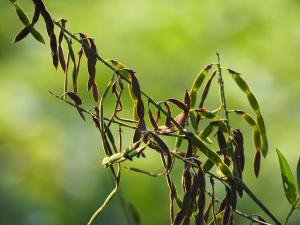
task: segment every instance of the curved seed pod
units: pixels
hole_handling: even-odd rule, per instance
[[[253,135],[255,147],[257,152],[261,152],[262,149],[261,144],[261,133],[257,124],[255,120],[247,113],[241,110],[234,110],[234,112],[238,115],[239,115],[252,127],[253,131]]]
[[[173,98],[170,98],[165,101],[170,102],[174,104],[185,112],[187,113],[189,110],[186,104],[178,100]]]
[[[264,120],[258,103],[256,98],[245,81],[242,78],[239,73],[230,69],[228,69],[228,73],[229,72],[236,83],[240,88],[246,95],[249,102],[252,108],[255,112],[257,117],[257,121],[258,127],[259,128],[262,139],[262,152],[264,156],[265,157],[266,157],[268,150],[268,142],[266,134],[266,130]]]
[[[195,134],[191,133],[190,135],[193,145],[206,155],[220,170],[226,177],[232,177],[232,174],[230,170],[227,165],[225,165],[219,155],[215,152],[209,148],[202,142],[200,138],[198,138]]]
[[[254,173],[256,177],[258,177],[260,169],[260,164],[261,154],[260,152],[256,152],[254,160]]]
[[[149,117],[150,122],[154,129],[154,130],[158,130],[159,128],[158,129],[158,124],[156,122],[150,109],[149,107],[148,111]]]
[[[169,174],[170,170],[172,166],[172,156],[170,151],[168,147],[162,140],[159,136],[154,133],[151,133],[151,135],[155,141],[158,145],[160,149],[162,154],[167,156],[166,165],[166,170],[164,174]]]
[[[212,64],[208,64],[203,70],[201,70],[197,77],[194,81],[192,87],[190,91],[190,100],[191,98],[190,104],[190,108],[192,108],[192,110],[195,106],[197,97],[197,93],[203,82],[205,78],[208,74],[211,68],[212,68]]]

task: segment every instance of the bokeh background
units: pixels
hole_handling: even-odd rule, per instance
[[[279,148],[289,161],[294,173],[300,150],[300,81],[299,77],[300,43],[300,2],[296,0],[253,0],[249,1],[227,0],[204,0],[200,1],[156,0],[91,0],[87,1],[71,0],[53,0],[45,2],[55,18],[67,18],[69,22],[68,27],[72,32],[84,32],[95,38],[100,53],[105,58],[114,58],[137,71],[143,89],[159,101],[171,97],[182,98],[185,89],[189,89],[195,76],[204,65],[216,61],[215,53],[220,51],[223,65],[240,71],[258,97],[266,121],[270,145],[268,158],[263,160],[260,177],[256,180],[252,171],[253,147],[250,129],[242,121],[232,118],[233,122],[238,124],[244,132],[247,152],[246,178],[249,186],[270,209],[283,220],[289,211],[289,206],[283,192],[275,148]],[[0,225],[45,225],[84,224],[114,186],[108,170],[101,167],[102,152],[100,139],[91,121],[82,122],[75,111],[49,94],[48,89],[62,94],[63,73],[60,69],[57,73],[51,64],[49,47],[36,42],[31,36],[20,43],[12,45],[13,37],[22,27],[9,1],[0,0],[0,186]],[[121,185],[121,191],[125,200],[134,204],[141,217],[142,225],[159,225],[168,224],[168,191],[164,178],[153,178],[123,170]],[[115,198],[95,223],[105,225],[112,224],[127,225],[120,203],[120,199]],[[247,101],[227,77],[225,82],[229,106],[249,109]],[[149,153],[148,158],[139,160],[138,167],[159,172],[161,166],[155,153]],[[267,218],[262,212],[246,195],[239,203],[238,209],[249,214],[259,214]],[[112,73],[98,63],[98,77],[101,89]],[[83,81],[87,75],[86,69],[82,67],[80,85],[81,92],[85,93],[86,85]],[[31,1],[19,1],[31,17],[33,10]],[[290,224],[299,224],[300,215],[297,211],[291,219]],[[174,171],[174,178],[180,182],[180,167]],[[242,220],[237,216],[238,224],[250,224],[248,220]],[[39,23],[37,27],[46,35],[43,23]],[[218,191],[222,198],[222,187]],[[106,101],[107,106],[111,107],[110,101]]]

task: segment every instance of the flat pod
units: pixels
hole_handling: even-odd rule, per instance
[[[208,64],[204,69],[202,69],[194,81],[190,92],[190,100],[191,98],[190,108],[194,108],[196,104],[197,94],[197,93],[203,82],[205,78],[208,74],[211,68],[212,68],[212,64]]]

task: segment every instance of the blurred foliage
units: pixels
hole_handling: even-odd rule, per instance
[[[262,161],[262,172],[259,178],[255,179],[251,169],[247,177],[249,185],[263,202],[277,215],[283,220],[289,210],[289,204],[285,199],[281,184],[280,172],[274,147],[282,149],[292,168],[296,168],[296,163],[299,156],[300,100],[299,60],[300,56],[300,2],[295,0],[255,0],[249,1],[227,0],[180,1],[172,0],[159,1],[133,0],[90,0],[85,2],[77,0],[45,1],[54,16],[58,19],[63,17],[69,20],[68,28],[74,32],[84,32],[95,38],[101,55],[107,58],[115,58],[136,70],[140,80],[142,88],[158,100],[166,99],[170,96],[181,98],[185,89],[189,89],[196,74],[205,64],[216,61],[215,52],[221,52],[223,64],[241,72],[252,87],[258,98],[267,124],[270,147],[270,152],[267,159]],[[49,89],[61,94],[63,75],[62,71],[57,72],[52,68],[49,47],[36,42],[31,36],[20,44],[11,45],[14,36],[22,26],[15,14],[14,10],[8,1],[0,1],[0,8],[0,143],[0,224],[7,225],[21,224],[36,225],[84,224],[106,195],[114,187],[108,172],[101,167],[102,151],[99,137],[91,121],[83,123],[73,109],[61,103],[47,92]],[[123,196],[135,205],[141,216],[142,224],[168,224],[168,191],[163,177],[155,179],[128,171],[124,171],[121,186]],[[117,197],[96,222],[99,224],[127,224]],[[229,79],[225,79],[229,108],[242,105],[245,110],[250,109],[246,100],[236,97],[238,90]],[[246,196],[237,208],[250,214],[262,213]],[[140,160],[140,166],[154,170],[160,169],[156,162],[158,156],[149,154],[147,160]],[[99,64],[98,69],[99,82],[109,79],[111,73]],[[19,1],[31,17],[33,10],[31,1]],[[238,122],[250,136],[251,130],[234,116],[233,123]],[[252,139],[248,138],[245,145],[252,155],[253,150]],[[291,225],[299,223],[300,215],[296,213],[290,220]],[[45,34],[45,28],[40,23],[37,27]],[[242,220],[238,224],[248,224],[248,221]],[[81,91],[85,91],[85,84],[81,84]],[[81,76],[86,75],[86,70],[81,70]]]

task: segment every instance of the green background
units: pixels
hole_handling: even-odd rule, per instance
[[[266,122],[270,146],[268,158],[262,160],[261,174],[258,179],[254,178],[252,165],[254,149],[250,130],[243,122],[232,116],[232,122],[244,132],[247,162],[244,176],[249,186],[274,214],[283,220],[289,211],[289,205],[284,195],[275,148],[279,148],[287,158],[294,173],[299,156],[300,98],[299,60],[300,56],[300,2],[296,0],[253,0],[249,1],[217,0],[188,1],[168,0],[126,0],[90,0],[86,1],[72,0],[53,0],[45,2],[55,19],[66,18],[70,21],[67,26],[72,32],[83,32],[96,39],[99,52],[104,58],[114,58],[136,71],[143,89],[159,101],[171,97],[182,98],[185,89],[189,89],[199,70],[207,64],[216,61],[215,53],[220,52],[223,65],[241,72],[258,97]],[[100,138],[91,121],[82,122],[75,111],[49,94],[48,89],[60,94],[63,90],[63,74],[61,70],[56,71],[51,64],[49,47],[36,42],[31,36],[20,43],[12,45],[13,37],[23,27],[9,1],[0,0],[0,221],[0,225],[44,225],[85,224],[93,212],[113,187],[109,171],[100,165],[103,157]],[[121,185],[122,197],[134,204],[141,216],[142,224],[168,224],[168,190],[164,178],[153,178],[123,170]],[[94,224],[127,224],[117,197],[104,211]],[[249,107],[244,95],[234,86],[230,79],[224,78],[229,108],[241,108],[249,111]],[[158,154],[149,152],[148,159],[139,159],[137,167],[157,171],[161,169]],[[239,201],[238,208],[245,213],[262,215],[271,222],[255,204],[245,195],[243,199]],[[96,68],[101,91],[112,74],[99,63]],[[86,83],[87,71],[83,65],[80,75],[80,92],[90,99],[90,94],[86,92]],[[34,9],[31,1],[19,1],[31,18]],[[207,108],[214,108],[218,92],[216,88],[210,100],[214,103],[206,104]],[[174,172],[174,178],[180,183],[181,168],[179,163]],[[289,224],[299,224],[300,214],[296,211]],[[45,25],[40,21],[37,26],[46,39]],[[250,224],[248,220],[241,220],[237,215],[238,224]],[[124,131],[129,144],[130,133]],[[113,105],[107,100],[106,104],[109,109]],[[220,185],[218,192],[222,198],[222,189]],[[132,107],[125,104],[126,112]],[[92,106],[91,99],[86,106]]]

